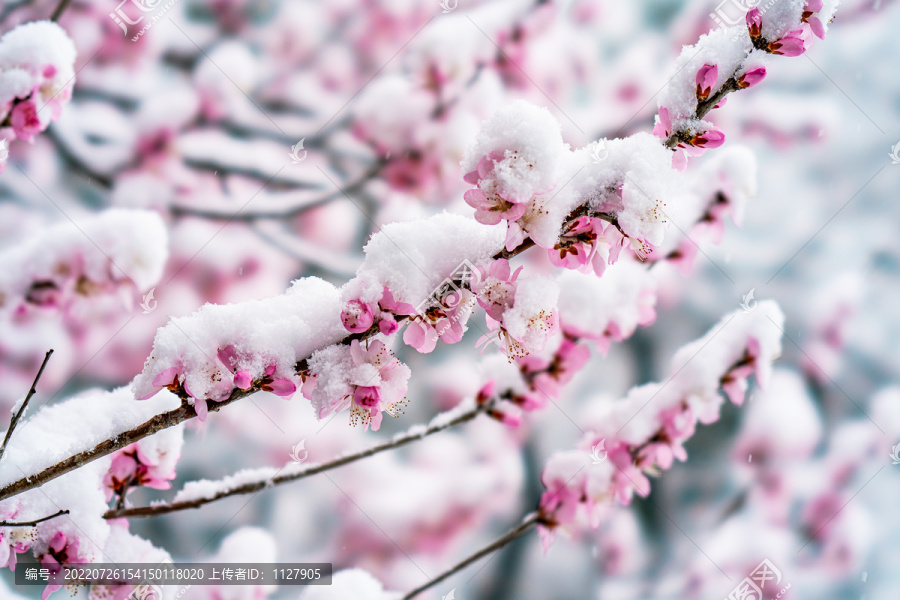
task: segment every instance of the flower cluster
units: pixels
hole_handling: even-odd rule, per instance
[[[740,405],[743,401],[749,375],[755,374],[759,384],[764,385],[768,380],[772,362],[780,352],[780,324],[784,317],[774,303],[764,302],[757,307],[765,315],[736,313],[726,318],[703,338],[681,349],[673,360],[673,376],[664,384],[654,383],[633,388],[624,400],[610,404],[602,402],[591,419],[591,431],[579,442],[580,450],[559,453],[550,458],[542,475],[545,490],[539,505],[542,522],[542,537],[545,547],[551,542],[556,529],[576,526],[580,513],[595,527],[603,510],[597,507],[614,500],[627,505],[635,492],[644,497],[651,491],[648,476],[654,476],[671,467],[675,459],[683,461],[688,457],[683,443],[692,436],[698,423],[709,424],[719,419],[721,389],[733,403]]]
[[[415,314],[415,309],[411,304],[397,301],[389,289],[384,287],[381,298],[376,303],[368,303],[358,299],[350,300],[345,306],[341,313],[341,322],[350,333],[359,333],[367,331],[373,324],[377,323],[379,331],[385,335],[389,335],[398,330],[399,324],[395,316],[406,316]]]
[[[143,439],[112,454],[110,467],[103,477],[103,483],[107,501],[115,496],[124,501],[125,496],[136,486],[142,486],[154,489],[169,489],[174,478],[176,465],[180,456],[183,439],[182,428],[170,428],[162,431],[151,437]]]
[[[409,368],[397,360],[381,340],[369,340],[364,347],[359,340],[353,340],[349,345],[337,344],[314,353],[308,362],[308,369],[303,373],[304,382],[300,391],[312,402],[319,420],[350,407],[351,411],[351,421],[354,425],[359,421],[375,430],[379,430],[383,417],[383,411],[397,417],[403,405],[410,375]]]
[[[48,126],[51,121],[60,118],[62,104],[70,98],[74,79],[75,47],[63,29],[54,23],[46,21],[24,24],[6,33],[0,40],[0,137],[10,141],[17,139],[30,141]]]

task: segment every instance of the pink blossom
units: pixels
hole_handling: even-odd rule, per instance
[[[592,268],[597,275],[601,275],[605,269],[606,261],[597,252],[599,246],[598,240],[603,234],[606,224],[600,219],[583,216],[574,220],[560,237],[559,241],[553,249],[548,250],[550,260],[556,266],[588,273]]]
[[[42,127],[34,101],[30,100],[17,102],[12,111],[10,117],[10,122],[16,134],[17,138],[29,141],[41,131]]]
[[[718,69],[717,65],[707,65],[702,66],[698,72],[696,78],[696,85],[697,83],[696,93],[698,100],[704,100],[709,97],[713,87],[715,86],[718,78]]]
[[[768,51],[773,54],[787,56],[791,57],[803,54],[805,50],[804,41],[801,36],[802,30],[798,29],[790,32],[779,40],[769,43],[768,47]]]
[[[8,566],[13,571],[17,563],[17,555],[26,552],[30,547],[32,542],[28,528],[0,528],[0,567]],[[0,511],[0,520],[5,521],[14,521],[19,511],[19,506],[17,505]]]
[[[63,564],[78,564],[88,562],[86,558],[79,555],[79,539],[70,537],[58,530],[50,539],[46,552],[36,557],[43,568],[47,568],[51,574],[59,573]],[[61,584],[48,584],[42,593],[41,600],[46,600],[54,592],[62,588]]]
[[[660,107],[656,121],[652,133],[661,139],[666,140],[671,134],[672,124],[668,109],[664,107]]]
[[[717,148],[724,144],[725,138],[724,132],[718,129],[713,127],[702,133],[697,134],[690,140],[690,144],[696,147],[707,149],[712,149]]]
[[[175,476],[174,468],[161,465],[159,460],[142,452],[140,445],[136,443],[123,448],[112,455],[111,467],[104,477],[103,482],[108,501],[114,494],[121,496],[129,492],[132,487],[142,486],[154,489],[169,489]]]
[[[516,280],[522,270],[520,266],[513,274],[508,260],[499,258],[488,266],[478,266],[476,280],[471,285],[471,290],[475,295],[477,302],[487,313],[490,317],[498,321],[502,319],[503,312],[513,306],[516,287]]]
[[[411,304],[399,301],[395,299],[391,291],[386,287],[384,287],[381,300],[378,303],[378,327],[382,334],[389,335],[393,333],[399,328],[399,324],[394,316],[405,316],[415,314],[415,309]]]
[[[371,306],[358,300],[351,300],[345,306],[341,313],[341,320],[344,327],[352,333],[358,333],[366,331],[371,327],[374,322],[374,315]]]
[[[260,381],[260,389],[290,399],[296,390],[296,386],[291,380],[284,378],[277,378],[273,377],[276,370],[276,365],[271,365],[266,368]]]
[[[766,67],[760,66],[747,71],[739,77],[737,83],[742,89],[756,85],[764,79],[766,75]]]
[[[814,15],[823,9],[824,5],[823,0],[807,0],[806,6],[801,17],[801,21],[807,23],[814,34],[821,39],[824,39],[825,35],[825,30],[824,25],[820,19]]]
[[[464,288],[451,288],[443,290],[443,295],[421,313],[411,317],[403,337],[404,342],[423,353],[429,353],[434,350],[438,338],[449,345],[460,341],[465,331],[465,324],[469,317],[476,300],[472,292]]]
[[[497,224],[503,219],[514,221],[522,217],[526,210],[527,205],[501,195],[497,189],[496,182],[493,178],[493,172],[496,162],[505,159],[502,153],[494,151],[480,159],[476,170],[468,173],[463,177],[466,182],[477,185],[476,189],[468,190],[464,195],[465,202],[476,209],[475,217],[479,222],[489,225]]]
[[[352,340],[350,347],[350,354],[355,366],[372,365],[377,369],[377,379],[371,379],[361,384],[356,384],[352,397],[352,420],[360,419],[367,428],[370,423],[374,432],[380,428],[383,416],[382,410],[392,414],[399,409],[408,388],[409,369],[398,361],[387,349],[383,342],[376,340],[369,343],[367,348],[363,347],[358,340]]]

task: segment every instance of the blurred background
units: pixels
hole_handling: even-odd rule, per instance
[[[726,132],[727,146],[746,145],[756,157],[758,188],[740,229],[729,223],[719,245],[704,239],[690,275],[659,265],[657,320],[591,363],[566,390],[558,407],[530,414],[515,431],[485,419],[319,477],[191,511],[132,522],[131,529],[185,562],[225,556],[222,542],[241,527],[258,527],[275,538],[278,561],[318,561],[368,569],[390,589],[407,591],[503,533],[538,502],[540,468],[551,453],[572,447],[591,404],[622,396],[632,386],[665,377],[673,351],[703,334],[753,290],[755,300],[776,299],[787,315],[783,354],[771,385],[698,432],[687,447],[689,458],[655,481],[650,497],[636,500],[595,533],[557,541],[544,556],[534,535],[523,538],[423,595],[436,600],[454,589],[458,599],[722,599],[765,558],[779,569],[785,598],[893,600],[900,588],[900,468],[890,456],[900,437],[900,344],[900,208],[900,159],[892,148],[900,142],[899,3],[889,0],[844,0],[826,40],[798,58],[774,57],[763,85],[733,96],[711,119]],[[99,302],[88,292],[65,310],[48,308],[0,323],[0,401],[8,409],[27,389],[48,347],[56,351],[41,382],[53,403],[87,388],[125,386],[142,368],[156,328],[209,302],[221,304],[280,294],[297,277],[315,275],[339,285],[354,274],[366,239],[382,225],[448,211],[471,216],[459,162],[483,120],[517,97],[546,107],[556,116],[571,147],[651,129],[656,100],[683,45],[759,2],[687,0],[532,2],[312,0],[180,0],[152,3],[72,0],[59,20],[78,48],[73,96],[56,123],[32,143],[14,142],[0,184],[0,252],[27,242],[52,225],[114,208],[143,208],[159,213],[169,230],[165,272],[156,285]],[[427,421],[477,390],[486,374],[474,346],[477,328],[460,343],[425,355],[400,347],[398,357],[413,369],[407,412],[375,433],[349,426],[347,413],[317,423],[307,401],[260,394],[189,427],[175,487],[194,479],[224,477],[241,469],[283,464],[300,440],[316,462]],[[51,15],[57,2],[23,0],[1,4],[1,31]],[[171,497],[171,492],[136,491],[135,503]],[[155,15],[137,24],[119,25],[116,16]],[[303,598],[291,589],[273,592],[272,598]]]

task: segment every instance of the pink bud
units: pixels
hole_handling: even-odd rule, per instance
[[[358,300],[352,300],[346,304],[341,314],[341,319],[345,328],[352,333],[360,333],[369,329],[374,321],[374,316],[371,308],[369,305]]]
[[[749,70],[738,78],[738,85],[742,88],[747,88],[756,85],[766,77],[766,68],[761,66]]]
[[[761,35],[762,20],[760,11],[758,8],[754,8],[748,12],[745,17],[748,28],[749,34],[752,39],[758,39]]]
[[[702,100],[707,98],[710,94],[718,79],[718,67],[715,65],[704,65],[698,72],[696,78],[697,88],[696,92],[698,99]]]
[[[768,51],[773,54],[792,57],[801,55],[805,51],[804,42],[800,36],[801,30],[795,30],[778,40],[769,44]]]

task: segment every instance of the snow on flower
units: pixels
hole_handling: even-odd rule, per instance
[[[331,586],[311,586],[304,596],[304,600],[343,600],[349,598],[356,600],[400,600],[401,594],[397,592],[390,592],[385,590],[380,582],[367,572],[360,569],[348,569],[334,573]]]
[[[706,336],[685,346],[676,353],[671,366],[672,375],[664,384],[652,383],[633,388],[622,401],[614,402],[595,402],[588,406],[592,412],[587,418],[591,430],[579,443],[580,451],[557,453],[548,460],[542,478],[545,488],[540,503],[542,537],[545,547],[550,543],[557,528],[577,527],[576,517],[581,514],[595,527],[603,508],[597,506],[613,501],[628,505],[634,493],[645,496],[651,491],[648,475],[656,475],[672,466],[674,458],[683,461],[688,458],[683,443],[692,436],[698,423],[707,424],[717,421],[722,400],[718,391],[755,372],[759,385],[765,385],[770,377],[772,361],[779,355],[783,315],[772,301],[764,301],[751,313],[735,312],[722,319]],[[608,459],[598,465],[590,464],[591,449],[602,439]],[[729,393],[732,402],[740,404],[744,397]]]
[[[0,137],[11,141],[17,139],[30,141],[48,126],[51,121],[59,119],[63,103],[70,99],[75,75],[74,64],[76,53],[74,45],[64,30],[56,24],[49,21],[41,21],[21,25],[4,34],[0,41]],[[4,166],[0,162],[0,172]]]
[[[183,428],[175,427],[166,429],[119,450],[111,455],[111,465],[103,480],[108,501],[113,495],[123,498],[134,486],[143,486],[155,489],[169,489],[175,476],[175,468],[180,455],[183,442]]]
[[[621,341],[631,336],[638,326],[647,326],[655,320],[656,284],[652,273],[637,262],[624,260],[611,267],[602,279],[575,272],[566,272],[558,279],[560,294],[558,305],[562,330],[572,336],[594,341],[601,352],[605,355],[613,341]]]
[[[516,289],[516,281],[523,267],[519,267],[515,272],[511,272],[509,261],[505,259],[499,259],[486,266],[479,266],[476,279],[471,285],[471,290],[474,294],[479,305],[487,312],[488,316],[497,321],[501,320],[505,311],[513,305]]]
[[[373,430],[379,430],[385,411],[396,417],[404,403],[410,375],[409,368],[397,360],[379,338],[362,343],[355,339],[348,345],[336,344],[315,352],[308,361],[308,371],[301,392],[311,401],[319,419],[351,407],[351,423],[362,422],[367,428],[370,424]]]
[[[516,284],[512,305],[502,312],[502,319],[496,321],[489,314],[485,317],[490,331],[479,340],[478,345],[487,344],[496,337],[502,351],[510,358],[515,358],[541,351],[549,337],[557,331],[559,325],[556,304],[560,290],[554,281],[543,277],[530,277],[521,279]]]
[[[20,318],[35,313],[59,311],[68,316],[80,300],[100,295],[114,296],[123,290],[130,291],[132,297],[158,282],[168,257],[166,228],[158,214],[150,211],[114,209],[78,221],[62,223],[50,227],[23,243],[0,253],[0,261],[5,267],[0,273],[0,314],[11,313]]]
[[[199,417],[206,418],[207,401],[225,400],[236,389],[245,390],[255,381],[262,390],[288,397],[294,392],[294,365],[318,348],[341,340],[346,332],[340,321],[339,291],[318,278],[305,278],[294,282],[285,294],[235,305],[206,305],[192,315],[174,319],[157,331],[152,352],[132,386],[137,399],[147,399],[163,388],[185,393],[191,398]]]

